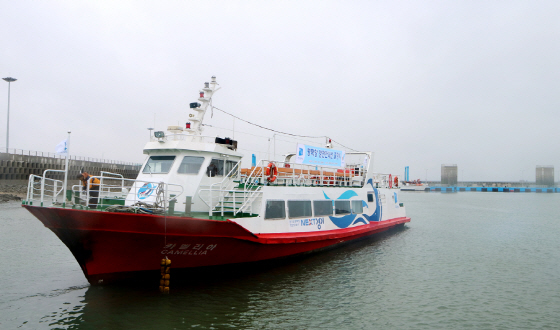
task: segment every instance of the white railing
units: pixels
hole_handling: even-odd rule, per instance
[[[212,136],[194,135],[182,133],[175,133],[171,134],[166,134],[161,138],[157,138],[153,136],[150,137],[150,142],[165,141],[186,141],[190,142],[209,143],[215,143],[216,136]]]
[[[227,195],[232,193],[236,189],[232,189],[233,185],[235,184],[235,180],[239,181],[240,169],[241,164],[241,160],[233,166],[233,167],[224,177],[222,181],[214,183],[210,185],[209,189],[202,189],[198,192],[201,199],[208,207],[210,217],[215,212],[220,212],[223,217]],[[204,198],[205,193],[208,193],[208,201]],[[233,207],[235,210],[235,203]]]
[[[366,170],[360,165],[347,165],[344,169],[331,167],[302,164],[290,162],[276,162],[265,160],[261,160],[256,166],[242,173],[241,181],[252,186],[257,185],[277,185],[300,186],[363,186],[365,183]],[[276,179],[272,182],[269,181],[270,174],[267,174],[267,167],[269,163],[274,163],[277,171]]]
[[[255,214],[253,207],[253,202],[263,193],[259,191],[262,187],[258,186],[254,189],[250,186],[246,186],[242,189],[238,188],[232,188],[235,184],[240,182],[240,172],[241,161],[239,161],[224,178],[222,181],[210,185],[209,189],[202,189],[199,191],[199,195],[204,203],[209,207],[209,216],[219,212],[223,217],[225,212],[230,212],[236,215],[241,212],[246,212],[251,214]],[[205,199],[206,192],[208,195],[208,199]]]
[[[93,176],[88,179],[85,188],[81,185],[73,185],[70,200],[67,200],[63,193],[65,191],[63,181],[45,177],[50,172],[65,172],[60,170],[46,170],[42,176],[30,175],[27,196],[25,203],[31,205],[38,205],[47,207],[56,206],[65,207],[69,204],[72,208],[85,209],[92,209],[117,212],[127,212],[155,214],[173,213],[175,204],[179,196],[183,194],[183,186],[161,182],[142,181],[131,179],[125,179],[119,174],[104,172],[99,176]],[[147,203],[144,196],[138,193],[147,191],[145,187],[150,187],[153,197]],[[92,190],[92,182],[95,178],[99,180],[98,188]]]
[[[72,193],[74,200],[74,205],[79,205],[83,208],[91,208],[108,211],[119,212],[127,212],[155,214],[173,213],[177,198],[183,194],[183,186],[176,184],[170,184],[162,182],[128,179],[121,177],[117,174],[105,172],[104,176],[93,176],[89,178],[85,187],[78,185],[72,186]],[[153,198],[147,201],[138,193],[150,189],[153,191],[149,194],[155,193]],[[95,179],[99,179],[99,189],[92,189],[92,182]]]
[[[64,189],[64,185],[63,181],[49,178],[46,177],[49,172],[65,172],[60,170],[44,170],[43,176],[39,176],[31,174],[28,181],[27,200],[32,202],[35,201],[40,203],[40,206],[49,205],[53,205],[64,202],[64,198],[63,193]]]
[[[405,186],[405,184],[403,180],[403,176],[399,175],[385,174],[378,173],[374,173],[372,174],[372,178],[373,186],[376,188],[400,188],[404,186]],[[395,186],[395,176],[397,179],[397,183]]]
[[[113,196],[120,194],[124,194],[129,193],[125,184],[125,180],[124,176],[120,174],[103,171],[101,170],[99,180],[100,178],[100,197]]]

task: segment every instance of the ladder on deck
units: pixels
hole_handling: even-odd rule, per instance
[[[223,192],[225,193],[220,195],[218,202],[211,211],[211,213],[220,213],[222,217],[225,212],[231,212],[234,216],[242,213],[255,214],[253,207],[253,202],[262,197],[262,186],[257,186],[249,190],[237,188]]]

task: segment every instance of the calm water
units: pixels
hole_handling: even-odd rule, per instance
[[[224,271],[216,277],[197,276],[179,287],[171,287],[172,294],[163,297],[157,290],[126,287],[90,287],[72,256],[56,237],[16,203],[0,204],[0,329],[278,329],[282,328],[315,329],[511,329],[560,328],[560,194],[450,193],[402,193],[400,197],[413,221],[403,229],[384,236],[291,261],[244,272]]]

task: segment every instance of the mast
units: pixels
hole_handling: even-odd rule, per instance
[[[211,82],[205,82],[204,87],[199,91],[199,95],[198,102],[190,103],[190,108],[195,111],[195,114],[190,114],[189,119],[192,123],[192,127],[187,123],[186,131],[193,135],[201,135],[203,129],[202,124],[204,117],[209,105],[211,106],[212,97],[215,92],[220,89],[220,87],[216,88],[218,84],[216,81],[216,77],[212,75]]]

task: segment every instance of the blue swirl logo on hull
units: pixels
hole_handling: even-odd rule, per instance
[[[372,187],[375,197],[375,210],[372,214],[368,215],[367,213],[359,214],[350,214],[338,217],[334,216],[329,216],[329,219],[339,228],[347,228],[352,225],[359,223],[367,224],[372,221],[380,221],[382,217],[382,209],[379,200],[379,194],[378,189],[373,187],[372,179],[369,179],[367,183]],[[351,190],[347,190],[340,195],[336,200],[345,199],[343,200],[350,199],[353,197],[357,197],[358,195],[355,191]],[[362,199],[362,206],[369,209],[369,205]],[[331,199],[323,192],[325,199]]]
[[[156,186],[154,184],[150,183],[146,183],[139,189],[137,194],[138,198],[142,200],[147,198],[152,194],[155,189]]]

